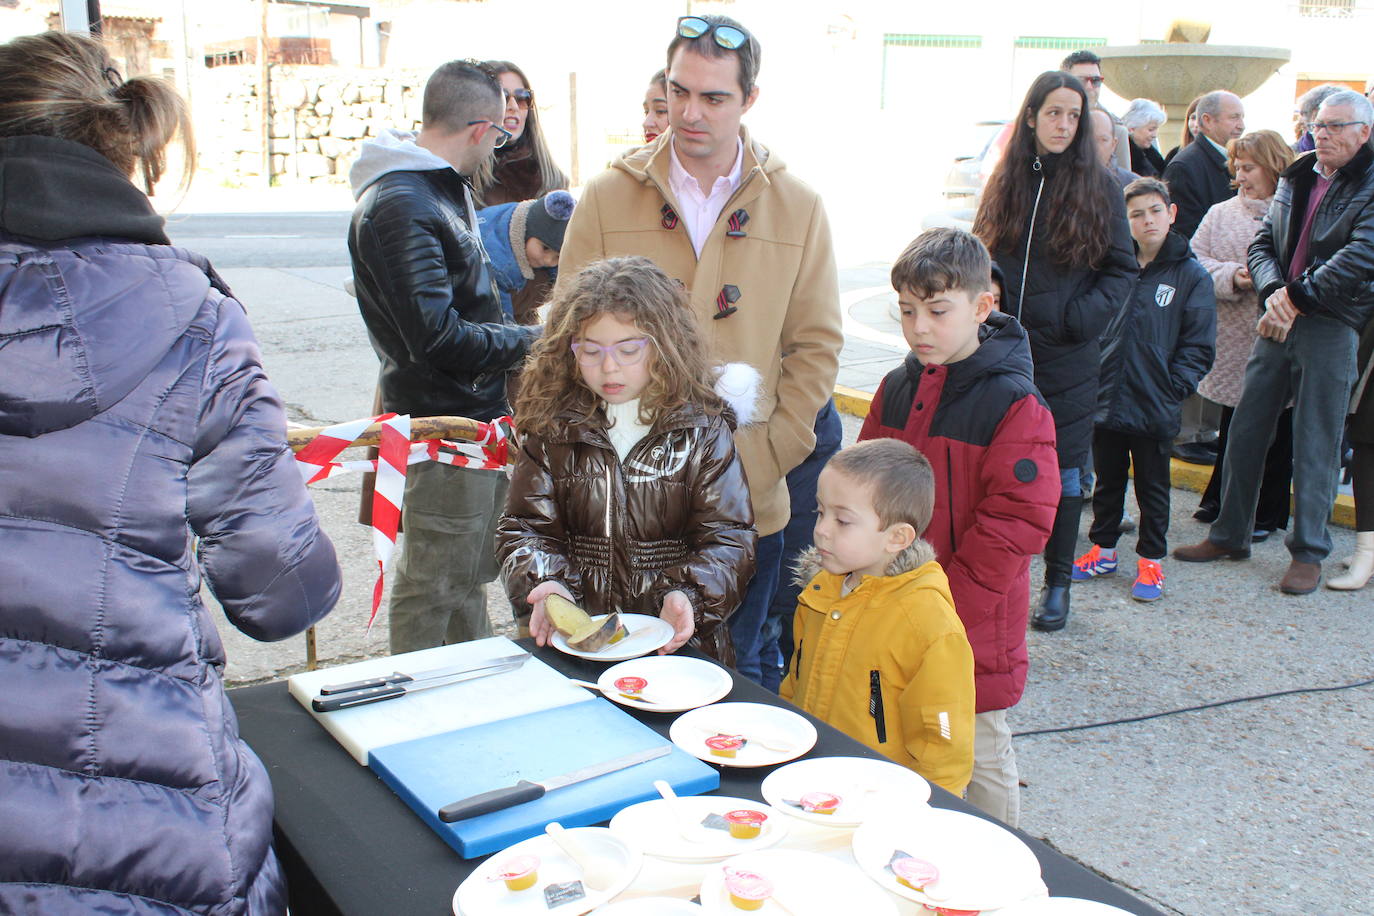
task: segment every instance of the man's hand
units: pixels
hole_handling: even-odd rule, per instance
[[[1253,290],[1254,286],[1250,273],[1246,267],[1240,267],[1233,276],[1233,286],[1238,290]]]
[[[561,583],[551,580],[542,582],[531,591],[527,597],[527,602],[534,606],[529,628],[538,646],[545,646],[555,630],[545,614],[545,599],[551,594],[557,594],[575,603],[575,598]]]
[[[1271,315],[1286,328],[1289,328],[1300,313],[1292,302],[1286,288],[1280,287],[1266,301],[1266,312]]]
[[[659,617],[674,626],[674,636],[667,644],[658,650],[658,654],[665,654],[673,652],[685,645],[695,632],[695,622],[690,600],[682,591],[673,590],[665,595]]]
[[[1257,332],[1261,337],[1281,343],[1285,341],[1291,327],[1291,322],[1285,323],[1274,317],[1270,311],[1266,310],[1259,320],[1257,327]]]

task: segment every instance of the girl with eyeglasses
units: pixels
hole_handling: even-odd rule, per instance
[[[1041,630],[1058,630],[1066,624],[1069,608],[1069,587],[1082,507],[1080,471],[1088,462],[1097,394],[1100,349],[1098,339],[1126,299],[1138,271],[1122,193],[1110,173],[1097,162],[1088,124],[1088,95],[1077,78],[1060,70],[1042,73],[1028,90],[1006,149],[985,190],[972,230],[986,245],[1007,280],[1002,310],[1017,318],[1029,334],[1036,382],[1055,419],[1062,493],[1057,516],[1045,550],[1045,588],[1031,624]]]
[[[753,573],[756,537],[748,487],[734,444],[734,427],[753,422],[760,379],[754,369],[738,363],[717,371],[711,364],[682,287],[645,257],[622,257],[591,263],[551,303],[548,332],[531,351],[516,408],[519,443],[505,513],[498,528],[497,551],[505,587],[514,607],[530,609],[529,631],[542,646],[554,632],[543,607],[548,595],[559,594],[594,614],[618,611],[659,615],[674,626],[674,635],[661,654],[689,644],[727,665],[736,659],[726,624]]]

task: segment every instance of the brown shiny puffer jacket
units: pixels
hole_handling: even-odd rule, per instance
[[[562,423],[555,435],[523,437],[515,462],[506,510],[497,533],[497,550],[504,585],[515,608],[526,608],[526,597],[537,584],[551,579],[564,585],[590,614],[612,611],[657,614],[667,591],[682,590],[692,602],[697,632],[689,644],[726,665],[734,664],[734,650],[725,621],[735,609],[753,573],[756,538],[748,486],[735,449],[732,424],[726,416],[712,417],[690,405],[665,416],[629,452],[623,465],[602,425]]]

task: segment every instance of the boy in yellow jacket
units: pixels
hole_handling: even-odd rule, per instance
[[[779,693],[800,707],[958,796],[970,781],[973,759],[974,688],[972,651],[952,601],[948,581],[929,544],[919,537],[930,521],[934,497],[933,471],[927,459],[911,445],[895,439],[876,439],[846,448],[833,457],[819,477],[814,546],[798,563],[798,579],[805,579],[794,622],[794,654]]]

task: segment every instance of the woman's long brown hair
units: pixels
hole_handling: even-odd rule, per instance
[[[497,182],[495,171],[503,158],[523,150],[528,150],[540,173],[541,187],[535,196],[539,197],[553,190],[569,188],[569,179],[553,160],[540,124],[536,97],[531,99],[524,131],[518,140],[483,160],[475,171],[472,180],[474,189],[480,199]],[[511,61],[497,60],[483,61],[483,66],[499,80],[500,75],[507,72],[514,73],[528,91],[532,88],[524,72]]]
[[[1069,147],[1059,156],[1052,179],[1047,177],[1039,208],[1042,237],[1051,263],[1062,269],[1091,269],[1101,262],[1110,247],[1112,232],[1110,224],[1112,194],[1120,194],[1113,179],[1097,160],[1088,127],[1090,110],[1084,89],[1076,77],[1061,71],[1047,71],[1035,79],[1025,98],[1006,149],[985,190],[972,229],[995,257],[1025,244],[1041,174],[1032,168],[1036,159],[1035,132],[1028,120],[1039,112],[1050,92],[1066,87],[1078,95],[1082,104],[1080,122]]]
[[[607,312],[633,324],[652,340],[648,356],[650,380],[640,397],[640,422],[649,426],[667,412],[691,403],[714,415],[721,413],[723,402],[713,389],[714,372],[683,288],[646,257],[615,257],[591,263],[552,299],[547,331],[535,345],[525,365],[516,405],[516,425],[521,433],[543,435],[552,432],[560,415],[569,415],[571,424],[593,423],[603,400],[584,383],[571,347],[591,320]]]

